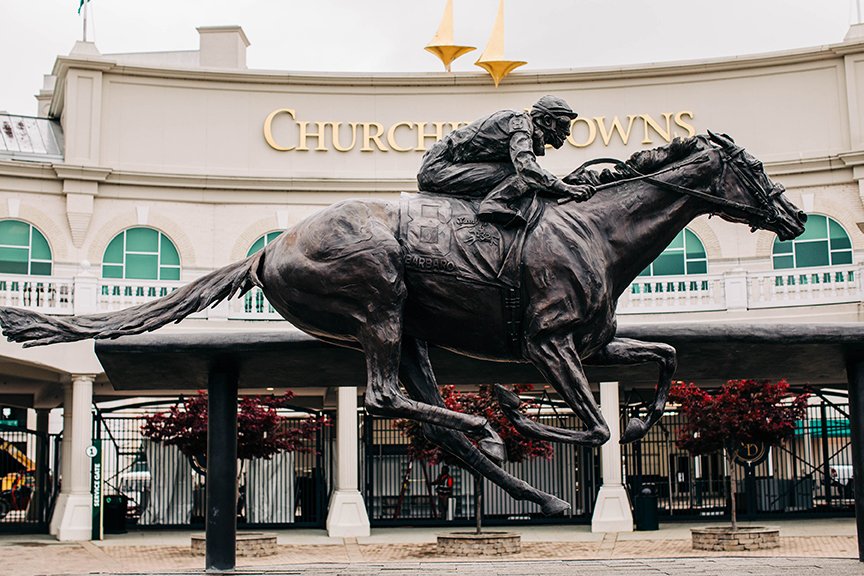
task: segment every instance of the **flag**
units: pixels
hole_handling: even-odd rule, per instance
[[[80,0],[78,11],[79,16],[81,13],[81,11],[86,1],[87,2],[89,3],[90,0]]]

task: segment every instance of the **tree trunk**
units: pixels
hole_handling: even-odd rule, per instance
[[[737,530],[737,519],[736,510],[737,506],[736,499],[737,486],[736,471],[736,466],[732,449],[726,449],[725,451],[730,477],[730,501],[731,507],[730,511],[731,521],[731,528],[733,531]]]

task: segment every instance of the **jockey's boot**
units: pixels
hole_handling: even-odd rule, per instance
[[[512,207],[511,203],[520,204],[519,199],[528,192],[528,187],[518,176],[514,175],[505,179],[489,192],[480,204],[477,217],[482,221],[497,223],[506,227],[515,226],[523,226],[527,223],[521,211]]]

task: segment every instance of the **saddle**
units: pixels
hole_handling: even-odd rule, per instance
[[[484,303],[485,309],[477,311],[477,317],[494,325],[499,324],[502,335],[502,351],[515,354],[521,350],[521,320],[523,309],[521,289],[522,277],[522,254],[526,237],[542,213],[542,203],[535,199],[530,203],[526,227],[507,228],[477,219],[477,212],[482,197],[472,198],[422,193],[402,193],[400,200],[399,240],[403,247],[406,282],[409,288],[422,285],[422,294],[438,294],[443,298],[457,299],[464,296],[466,301]],[[413,303],[415,314],[434,322],[436,312],[434,302]]]

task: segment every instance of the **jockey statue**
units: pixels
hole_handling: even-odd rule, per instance
[[[528,113],[509,110],[499,111],[450,133],[433,145],[424,155],[417,178],[420,191],[461,196],[485,196],[479,207],[478,219],[508,226],[524,225],[526,211],[534,192],[570,197],[579,202],[591,199],[595,190],[590,184],[569,184],[539,166],[536,156],[544,156],[547,143],[558,150],[570,134],[572,120],[578,116],[562,98],[548,95],[539,99]]]

